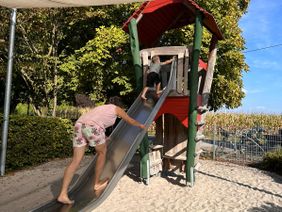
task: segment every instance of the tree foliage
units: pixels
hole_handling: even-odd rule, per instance
[[[128,73],[129,67],[125,68],[123,67],[129,65],[124,61],[123,46],[127,44],[128,38],[124,31],[114,26],[106,27],[102,26],[96,29],[95,37],[87,42],[85,46],[75,51],[75,53],[66,58],[60,68],[63,73],[64,71],[64,90],[71,90],[75,92],[83,92],[88,94],[94,101],[104,101],[107,95],[107,92],[115,90],[119,92],[120,95],[124,95],[132,91],[132,87],[129,82],[130,78],[130,73]]]
[[[127,57],[124,53],[126,46],[121,48],[117,45],[125,43],[126,35],[120,28],[109,27],[115,23],[121,24],[122,19],[117,17],[127,16],[130,12],[126,12],[125,5],[112,7],[45,9],[41,9],[17,10],[16,46],[15,50],[16,54],[14,65],[13,90],[22,90],[11,97],[14,102],[30,102],[34,110],[38,115],[42,115],[42,108],[47,108],[47,111],[55,107],[54,102],[58,100],[59,102],[66,101],[71,103],[74,98],[74,93],[81,91],[82,92],[91,94],[95,100],[103,98],[108,90],[113,89],[114,85],[118,86],[113,90],[122,95],[126,94],[131,90],[130,75],[127,75],[129,68],[127,67],[124,73],[118,68],[128,66],[127,63],[123,63]],[[0,24],[2,27],[0,32],[1,46],[0,61],[1,59],[1,97],[4,93],[4,79],[6,71],[8,38],[9,16],[10,10],[1,8],[1,18],[6,21]],[[78,59],[81,55],[81,61],[76,61],[77,68],[74,73],[66,74],[66,63],[70,64],[72,60]],[[77,71],[83,75],[81,79],[86,81],[77,81],[81,85],[69,86],[78,79]],[[108,28],[109,32],[106,37],[102,33],[106,32]],[[111,63],[104,61],[112,57]],[[114,32],[115,37],[107,36]],[[114,54],[111,54],[117,50],[115,48],[121,49]],[[18,78],[19,83],[15,82],[16,78]],[[94,78],[88,78],[91,74]],[[91,84],[91,79],[95,81]],[[97,90],[97,95],[93,90]],[[97,49],[97,55],[94,54]],[[65,67],[61,70],[59,67]],[[118,77],[119,73],[123,73]],[[74,79],[70,79],[71,75]]]
[[[194,0],[203,8],[204,8],[213,15],[224,37],[224,40],[220,41],[218,45],[217,60],[211,94],[210,104],[215,110],[223,106],[230,108],[235,108],[241,106],[241,101],[244,97],[242,77],[242,71],[248,71],[248,66],[245,61],[245,58],[242,52],[245,48],[245,41],[242,36],[242,32],[238,24],[241,17],[245,14],[250,0],[213,0],[209,1],[199,0]],[[193,26],[191,25],[176,30],[172,30],[164,34],[160,42],[160,45],[192,45],[193,41]],[[207,61],[210,39],[211,41],[211,33],[204,27],[201,54],[201,58],[205,61]]]
[[[18,10],[16,38],[16,58],[14,68],[12,99],[14,103],[21,102],[30,102],[38,115],[42,115],[42,107],[55,110],[56,102],[73,104],[75,93],[83,93],[90,96],[96,102],[104,102],[106,97],[113,95],[125,95],[130,98],[134,94],[133,89],[135,83],[128,38],[127,34],[121,30],[122,25],[140,4],[127,4],[111,6],[76,8]],[[247,9],[250,0],[213,0],[209,1],[194,0],[201,6],[211,13],[215,18],[225,38],[218,45],[218,56],[212,89],[211,104],[215,110],[223,106],[230,108],[239,107],[244,94],[242,90],[242,71],[248,70],[243,53],[245,42],[242,37],[238,22]],[[0,17],[2,21],[0,25],[0,86],[4,85],[4,79],[6,70],[9,24],[9,17],[10,11],[0,7]],[[158,45],[191,45],[193,40],[193,26],[191,25],[164,33]],[[201,56],[203,60],[207,61],[207,56],[211,35],[208,31],[204,30]],[[1,86],[1,100],[4,92]]]
[[[209,1],[197,0],[196,2],[213,14],[224,36],[224,40],[219,42],[218,47],[218,53],[217,64],[212,89],[211,104],[215,110],[223,106],[230,108],[235,108],[241,106],[241,101],[245,95],[243,91],[242,72],[244,71],[248,71],[248,67],[245,62],[245,58],[242,52],[245,48],[245,41],[242,36],[242,32],[238,24],[240,19],[245,14],[250,0],[223,1],[225,0],[213,1]]]

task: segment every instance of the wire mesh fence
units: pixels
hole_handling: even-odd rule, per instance
[[[202,143],[202,149],[215,160],[222,160],[239,163],[245,163],[258,162],[262,160],[264,155],[268,152],[277,150],[282,148],[282,128],[265,129],[261,127],[257,127],[246,129],[236,129],[229,127],[219,127],[213,126],[205,129],[205,134],[206,138]]]

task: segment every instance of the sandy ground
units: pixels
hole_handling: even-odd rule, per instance
[[[70,158],[66,159],[61,159],[55,160],[33,168],[26,170],[18,171],[13,173],[9,173],[3,177],[0,178],[0,212],[21,212],[28,211],[52,199],[58,195],[60,188],[64,171],[64,169],[70,161]],[[92,157],[86,156],[82,163],[80,168],[77,172],[74,177],[73,182],[76,180],[86,167]]]
[[[275,174],[233,164],[204,160],[200,160],[201,166],[196,174],[196,183],[193,187],[185,186],[184,175],[170,173],[165,176],[154,176],[150,178],[150,184],[147,186],[139,182],[134,164],[132,163],[111,194],[95,211],[100,212],[144,212],[161,211],[166,212],[170,211],[215,212],[243,211],[258,212],[267,211],[282,212],[282,177]],[[27,211],[32,208],[41,204],[47,200],[52,198],[58,194],[64,169],[70,159],[64,160],[56,160],[34,168],[27,170],[16,172],[0,178],[0,212]],[[86,166],[91,157],[86,157],[76,178],[77,178]]]

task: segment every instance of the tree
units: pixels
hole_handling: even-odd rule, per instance
[[[8,44],[9,24],[9,10],[8,10],[4,8],[0,8],[0,20],[1,18],[0,27],[0,107],[1,109],[4,104],[4,100],[5,82],[6,72],[8,56]]]
[[[54,116],[56,110],[58,89],[63,83],[58,73],[58,64],[60,64],[59,55],[59,43],[64,37],[64,31],[68,26],[72,24],[74,18],[80,19],[80,12],[83,12],[83,9],[72,9],[68,8],[66,9],[38,9],[20,10],[18,13],[18,22],[17,27],[18,31],[17,52],[18,58],[16,56],[17,68],[28,89],[28,98],[34,110],[38,115],[42,115],[42,108],[45,107],[49,112],[49,108],[54,108],[52,113]]]
[[[18,10],[16,41],[16,58],[14,67],[13,86],[13,102],[26,101],[28,97],[38,115],[42,115],[42,108],[45,107],[54,112],[56,107],[56,103],[67,102],[72,103],[75,93],[83,93],[88,95],[97,102],[103,102],[108,95],[125,95],[129,97],[133,95],[134,79],[134,74],[127,35],[121,30],[121,26],[140,4],[122,5],[95,7],[75,8]],[[249,70],[242,52],[245,46],[238,23],[243,14],[247,11],[249,0],[213,0],[209,1],[195,0],[199,5],[207,10],[214,16],[226,40],[218,42],[218,57],[214,77],[210,102],[214,110],[221,107],[234,108],[240,106],[244,94],[242,90],[242,72]],[[2,21],[0,25],[0,85],[3,85],[6,71],[9,18],[10,11],[0,7],[0,17]],[[185,26],[185,27],[164,33],[158,45],[191,45],[193,38],[193,26]],[[211,34],[204,29],[201,57],[206,61]],[[1,87],[0,95],[4,92]]]
[[[242,71],[248,71],[248,66],[245,62],[245,58],[242,52],[245,48],[245,42],[242,36],[242,32],[238,24],[239,20],[247,11],[249,0],[213,0],[209,1],[201,0],[195,0],[195,2],[212,14],[217,22],[218,25],[224,36],[224,40],[219,42],[218,47],[218,54],[211,94],[210,103],[212,109],[216,110],[223,106],[230,108],[235,108],[241,106],[241,101],[244,97],[244,93],[242,90],[243,85],[242,78]],[[163,45],[191,45],[193,41],[193,26],[185,26],[185,27],[165,33],[160,42]],[[211,35],[204,27],[201,57],[203,60],[207,61],[208,50],[211,37]]]
[[[42,115],[42,108],[47,108],[47,111],[53,110],[54,115],[57,102],[67,101],[71,102],[74,98],[74,93],[79,92],[92,94],[94,100],[98,99],[102,101],[104,97],[112,93],[120,94],[124,95],[131,91],[131,76],[126,75],[130,69],[125,61],[127,57],[126,42],[126,34],[122,31],[109,26],[116,24],[120,27],[124,19],[132,12],[133,6],[120,5],[116,6],[111,6],[79,8],[47,9],[38,9],[18,10],[17,19],[16,44],[16,57],[14,65],[14,75],[24,82],[13,84],[17,88],[21,87],[20,97],[12,98],[14,103],[21,101],[30,102],[34,110],[38,115]],[[1,28],[0,35],[6,36],[5,39],[6,45],[7,39],[9,22],[8,15],[10,10],[1,8],[5,13],[5,23],[0,23],[6,27]],[[81,61],[76,61],[78,69],[71,73],[66,73],[66,63],[82,57],[85,64],[81,64]],[[110,40],[111,36],[106,37],[102,34],[107,31],[120,34],[121,40]],[[73,82],[77,79],[76,72],[81,73],[82,79],[86,81],[79,81],[80,85],[72,86],[67,82]],[[1,62],[6,59],[7,52],[1,51]],[[102,51],[105,55],[101,55],[97,52],[98,57],[89,58],[94,55],[96,50]],[[4,79],[5,69],[1,67],[1,79]],[[89,77],[93,73],[98,75],[94,77],[94,85]],[[96,60],[96,66],[88,64]],[[106,57],[111,62],[105,62]],[[64,69],[58,69],[58,67],[65,67]],[[122,72],[120,68],[126,68]],[[94,93],[93,88],[98,93]],[[4,16],[3,12],[0,17]],[[91,70],[87,68],[91,66]],[[101,85],[105,87],[98,87]]]
[[[4,101],[6,80],[6,75],[8,58],[9,36],[9,32],[10,20],[11,10],[10,10],[6,8],[0,8],[0,20],[1,18],[0,27],[0,107],[1,109],[4,105]],[[15,71],[12,72],[13,82],[11,92],[11,103],[10,107],[12,112],[20,100],[20,96],[22,96],[25,94],[24,89],[25,91],[25,87],[21,77],[19,77]]]
[[[75,53],[66,58],[63,64],[61,64],[60,69],[64,73],[64,90],[71,90],[75,93],[79,93],[83,92],[90,95],[91,99],[97,102],[102,101],[115,89],[120,95],[124,95],[132,91],[132,87],[130,81],[131,77],[129,71],[133,71],[128,67],[128,63],[124,60],[126,55],[125,50],[128,40],[128,36],[121,29],[114,26],[106,27],[102,26],[97,28],[95,37],[87,42],[85,46],[75,51]]]

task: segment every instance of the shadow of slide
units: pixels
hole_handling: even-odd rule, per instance
[[[267,202],[266,204],[259,207],[254,207],[247,210],[249,212],[280,212],[282,211],[282,207],[274,204],[272,203]]]
[[[246,184],[239,182],[234,181],[229,179],[212,174],[203,172],[204,171],[199,171],[197,172],[207,176],[219,179],[225,181],[229,182],[245,187],[255,190],[266,193],[267,194],[269,194],[277,197],[282,198],[282,195],[277,193],[274,193],[270,191],[263,189],[259,188]]]

